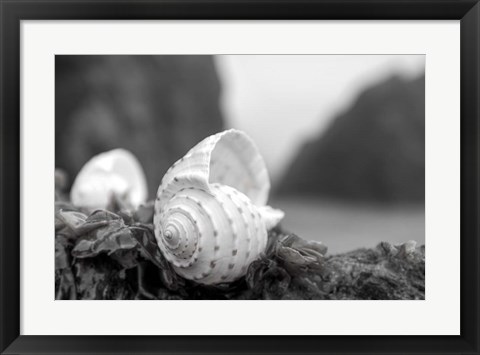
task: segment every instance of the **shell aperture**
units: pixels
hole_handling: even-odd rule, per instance
[[[206,285],[234,281],[245,274],[250,263],[257,259],[265,249],[267,241],[267,229],[276,225],[283,217],[283,212],[266,206],[270,185],[267,169],[264,162],[252,140],[243,132],[231,129],[208,137],[196,145],[167,171],[158,190],[154,214],[155,235],[160,249],[179,275]]]

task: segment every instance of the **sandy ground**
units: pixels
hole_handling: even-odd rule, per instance
[[[294,199],[277,199],[269,202],[273,207],[282,209],[286,215],[282,224],[283,228],[293,232],[305,239],[311,239],[323,242],[328,248],[328,254],[334,254],[348,251],[363,247],[373,247],[382,241],[398,243],[414,240],[421,244],[425,244],[425,214],[423,205],[406,206],[356,205],[322,201]]]

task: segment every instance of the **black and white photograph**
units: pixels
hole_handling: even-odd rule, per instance
[[[55,300],[425,300],[425,55],[382,55],[55,55]]]

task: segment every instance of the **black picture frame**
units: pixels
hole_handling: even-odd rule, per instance
[[[479,165],[480,39],[480,6],[477,0],[279,0],[275,1],[261,0],[176,0],[119,1],[57,0],[0,0],[1,36],[0,48],[1,62],[1,89],[0,150],[1,161],[0,188],[1,203],[0,224],[0,247],[1,255],[0,284],[1,292],[0,315],[1,319],[0,348],[2,354],[43,354],[64,353],[101,354],[112,353],[159,354],[214,353],[236,354],[297,353],[341,354],[350,353],[399,353],[478,354],[480,349],[479,304],[479,221],[478,217],[479,185]],[[20,164],[21,155],[20,122],[20,21],[28,19],[64,20],[193,19],[260,19],[271,20],[282,19],[417,20],[444,20],[453,19],[461,21],[461,335],[455,336],[207,336],[20,336],[20,183],[21,179]]]

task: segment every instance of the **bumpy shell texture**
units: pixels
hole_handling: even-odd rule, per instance
[[[136,157],[129,151],[122,149],[116,149],[99,154],[93,157],[82,167],[73,184],[70,195],[73,204],[91,212],[98,209],[108,209],[109,205],[113,203],[120,203],[122,207],[131,208],[136,208],[141,204],[145,202],[147,198],[147,185],[145,176],[142,168]]]
[[[252,140],[243,132],[236,130],[228,130],[206,138],[193,148],[167,171],[158,190],[154,214],[155,234],[159,246],[168,261],[172,263],[177,273],[186,278],[205,284],[213,284],[233,281],[244,275],[250,263],[257,259],[265,249],[267,241],[267,230],[277,224],[283,217],[283,212],[266,206],[270,185],[268,173],[264,162]]]

